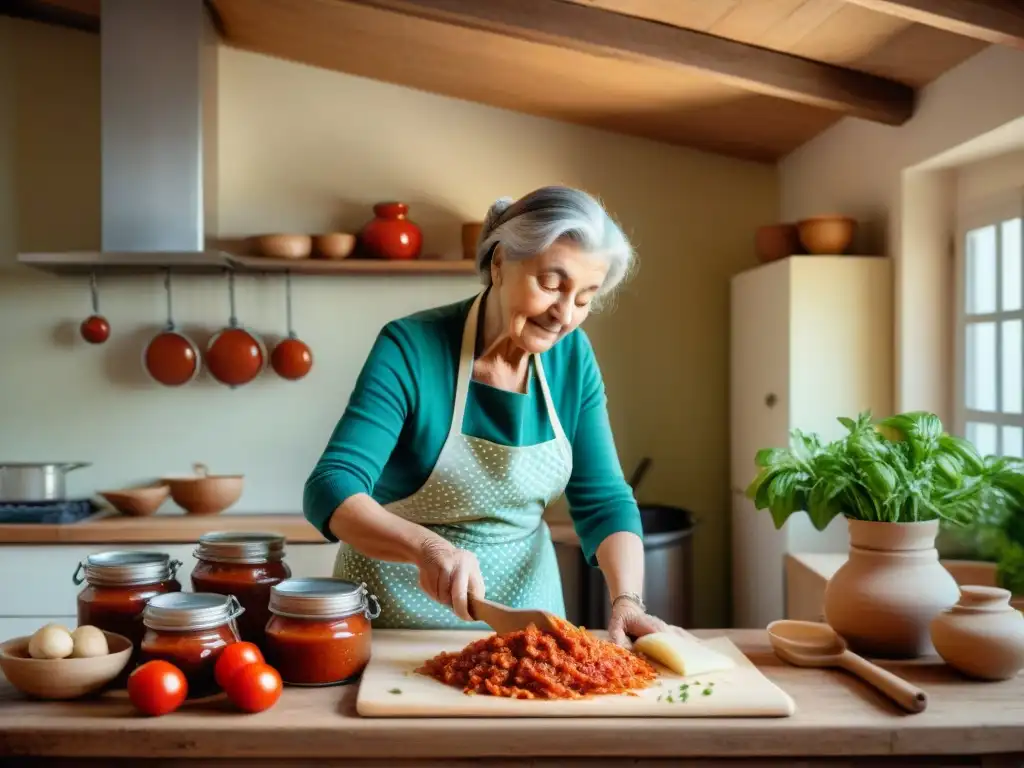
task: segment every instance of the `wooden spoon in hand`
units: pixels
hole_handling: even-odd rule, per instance
[[[541,631],[554,631],[557,627],[557,621],[554,615],[544,611],[529,609],[514,609],[492,601],[469,594],[469,606],[471,615],[477,620],[486,623],[499,634],[517,631],[525,629],[533,622]]]

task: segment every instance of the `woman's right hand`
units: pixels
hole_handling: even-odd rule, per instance
[[[458,617],[466,621],[474,621],[469,611],[468,600],[469,592],[480,598],[485,596],[484,580],[475,554],[467,550],[457,548],[449,542],[439,537],[429,539],[420,547],[415,563],[419,570],[419,580],[421,588],[433,599],[452,608]]]

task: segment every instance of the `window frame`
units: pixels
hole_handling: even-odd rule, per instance
[[[966,438],[968,422],[991,424],[996,427],[996,454],[1003,455],[1003,426],[1024,427],[1024,413],[1010,414],[1001,412],[1003,404],[1003,343],[1002,322],[1009,320],[1020,320],[1024,326],[1024,285],[1022,285],[1022,305],[1020,309],[1009,311],[1001,309],[1003,285],[1001,222],[1020,217],[1024,234],[1024,186],[982,200],[958,206],[955,229],[953,286],[954,292],[955,318],[953,334],[954,344],[954,415],[953,433]],[[968,325],[981,322],[994,322],[996,334],[995,363],[995,411],[981,411],[968,408],[966,400],[967,369],[966,364],[966,337]],[[996,224],[995,294],[997,303],[995,312],[967,315],[965,303],[968,280],[966,273],[966,239],[968,232]],[[1022,278],[1024,284],[1024,235],[1021,237]],[[1024,333],[1022,333],[1022,348],[1024,348]]]

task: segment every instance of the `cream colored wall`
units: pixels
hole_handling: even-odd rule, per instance
[[[423,228],[430,250],[456,253],[461,220],[481,217],[492,200],[553,182],[582,186],[603,197],[638,245],[642,268],[611,311],[587,321],[609,390],[611,418],[626,471],[645,454],[655,459],[641,496],[691,508],[703,518],[697,536],[698,618],[706,626],[728,619],[727,507],[728,277],[753,264],[752,229],[777,217],[777,188],[774,168],[589,130],[223,48],[220,53],[219,232],[226,236],[271,230],[313,230],[362,224],[377,199],[404,199]],[[164,298],[158,276],[103,280],[100,304],[114,326],[114,337],[102,348],[87,347],[74,333],[90,306],[86,280],[45,276],[12,266],[14,251],[98,246],[98,49],[96,37],[0,18],[0,46],[12,59],[0,71],[18,90],[0,105],[0,114],[17,114],[0,141],[0,152],[18,158],[0,165],[1,215],[16,220],[0,254],[0,327],[5,365],[0,380],[0,457],[6,460],[88,459],[95,465],[70,476],[76,494],[117,486],[206,462],[214,472],[246,472],[247,484],[239,511],[297,511],[303,481],[332,430],[378,328],[393,317],[472,294],[474,278],[348,278],[295,280],[295,326],[317,355],[313,375],[299,384],[267,377],[234,392],[205,379],[184,390],[167,390],[148,383],[140,370],[139,351],[164,318]],[[202,342],[227,320],[226,286],[217,278],[177,279],[176,318]],[[284,294],[279,280],[248,278],[239,281],[239,320],[268,335],[284,332]]]
[[[905,177],[926,161],[997,129],[1024,114],[1024,52],[1002,47],[991,47],[959,66],[922,91],[916,116],[904,126],[888,127],[848,118],[789,155],[780,165],[782,218],[789,220],[824,212],[840,211],[858,218],[864,224],[855,248],[863,252],[886,253],[896,258],[895,341],[895,408],[900,409],[932,408],[947,420],[951,409],[951,343],[949,334],[950,262],[948,236],[938,239],[922,234],[922,228],[942,218],[941,209],[951,201],[940,179],[931,175],[903,184]],[[906,216],[903,210],[908,198],[917,210]],[[920,203],[920,195],[931,199]]]

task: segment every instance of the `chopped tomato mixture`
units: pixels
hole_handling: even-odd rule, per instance
[[[444,652],[429,660],[417,671],[449,685],[462,688],[466,694],[480,694],[523,699],[578,699],[589,695],[628,693],[634,689],[648,687],[658,674],[648,661],[611,642],[597,638],[584,629],[559,619],[557,631],[543,632],[532,623],[527,629],[504,634],[494,634],[471,643],[458,653]]]

